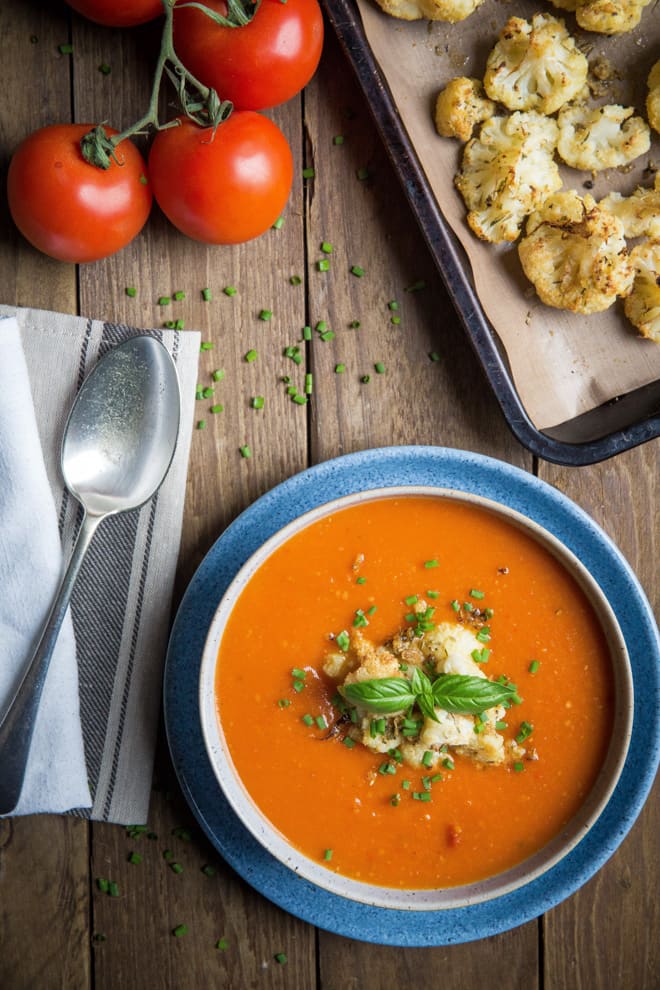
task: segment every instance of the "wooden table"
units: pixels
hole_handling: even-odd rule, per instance
[[[511,436],[431,261],[343,55],[329,31],[322,66],[303,96],[272,113],[294,148],[296,175],[284,226],[243,247],[208,249],[179,235],[156,211],[141,236],[116,257],[78,269],[40,256],[15,233],[3,200],[0,249],[1,302],[70,311],[149,328],[170,317],[156,305],[159,296],[183,289],[187,295],[174,314],[215,346],[201,355],[200,381],[208,384],[213,367],[227,370],[215,393],[225,412],[214,415],[198,404],[209,425],[193,435],[177,598],[211,544],[240,511],[273,485],[310,465],[350,451],[393,444],[437,444],[483,452],[533,472],[574,499],[594,517],[627,556],[656,608],[660,607],[658,478],[660,444],[655,441],[596,466],[569,470],[536,460]],[[158,840],[142,839],[140,866],[126,861],[134,845],[122,827],[49,815],[0,822],[0,986],[8,990],[153,988],[260,987],[391,990],[414,986],[518,988],[655,988],[660,986],[657,879],[660,830],[657,791],[616,855],[583,889],[546,915],[505,934],[471,944],[429,949],[379,947],[318,931],[265,901],[220,860],[198,829],[177,788],[164,744],[160,743],[149,823]],[[0,8],[4,71],[0,139],[4,167],[19,140],[37,126],[71,119],[128,126],[146,107],[157,34],[152,26],[125,32],[101,29],[70,13],[63,3],[5,0]],[[280,376],[299,371],[281,352],[299,339],[302,326],[325,318],[337,332],[334,341],[313,341],[308,359],[315,390],[308,406],[294,405],[287,396]],[[96,891],[94,877],[115,877],[121,897],[109,898]],[[324,239],[335,246],[329,273],[315,268]],[[186,869],[178,876],[168,869],[161,852],[169,845]],[[399,299],[401,324],[391,324],[387,301]],[[189,925],[188,936],[175,939],[170,932],[179,922]],[[250,397],[265,395],[266,410],[251,409]],[[242,355],[254,345],[259,361],[246,365]],[[171,833],[182,825],[192,832],[187,842]],[[264,306],[275,314],[268,324],[256,318]],[[403,291],[421,278],[428,284],[422,292]],[[367,271],[361,280],[348,273],[354,263]],[[251,460],[238,455],[242,443],[252,446]],[[232,299],[221,293],[231,283],[239,290]],[[218,869],[212,878],[200,870],[209,862]],[[201,288],[212,288],[213,301],[203,302]],[[73,55],[59,53],[58,45],[73,44]],[[303,168],[312,166],[316,178],[303,180]],[[135,299],[123,292],[131,284],[139,288]],[[355,176],[363,166],[370,172],[365,182]],[[333,373],[339,361],[347,366],[343,376]],[[374,363],[384,362],[385,374],[375,374]],[[287,953],[287,964],[274,961],[278,952]]]

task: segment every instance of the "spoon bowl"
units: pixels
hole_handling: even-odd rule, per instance
[[[85,511],[72,553],[35,651],[26,666],[16,692],[0,720],[0,814],[10,814],[18,804],[40,700],[50,661],[83,558],[99,523],[108,516],[140,507],[156,492],[167,474],[175,451],[180,421],[180,391],[175,366],[166,348],[155,337],[141,335],[130,338],[106,353],[84,381],[67,419],[61,449],[61,468],[66,485]]]

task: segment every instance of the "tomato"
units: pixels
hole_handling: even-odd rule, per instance
[[[82,157],[79,141],[93,126],[84,124],[55,124],[33,132],[17,147],[9,166],[7,184],[9,208],[16,226],[34,247],[56,259],[69,262],[89,262],[105,257],[121,249],[137,235],[146,221],[152,204],[152,194],[143,157],[130,141],[124,141],[116,148],[120,164],[113,162],[106,171],[89,164]],[[105,132],[111,136],[118,132],[106,127]]]
[[[99,24],[116,27],[130,27],[144,23],[154,19],[163,13],[163,7],[162,0],[68,0],[69,5],[85,17]]]
[[[263,0],[250,23],[242,27],[225,27],[218,25],[196,8],[174,8],[174,43],[177,54],[187,68],[208,87],[215,89],[222,100],[230,100],[236,108],[257,110],[276,106],[296,95],[309,81],[315,72],[321,55],[323,40],[323,19],[317,0]],[[227,9],[224,0],[204,0],[206,6],[225,16]]]
[[[178,125],[159,131],[152,144],[149,157],[149,171],[156,201],[170,221],[188,237],[210,244],[227,244],[240,243],[257,237],[272,225],[284,207],[292,185],[293,161],[289,145],[279,128],[266,117],[251,111],[235,111],[216,130],[200,128],[186,118],[181,118]]]

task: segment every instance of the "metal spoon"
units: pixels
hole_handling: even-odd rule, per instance
[[[143,335],[128,339],[103,356],[84,382],[70,412],[64,432],[61,451],[62,474],[69,490],[82,504],[84,515],[72,554],[35,651],[0,725],[0,815],[13,812],[20,796],[40,700],[49,664],[83,558],[98,526],[105,517],[139,507],[153,495],[166,476],[173,457],[178,434],[180,414],[180,391],[174,363],[165,347],[154,337]]]

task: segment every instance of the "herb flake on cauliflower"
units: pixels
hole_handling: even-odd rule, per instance
[[[528,219],[525,235],[518,245],[519,257],[526,276],[533,284],[541,301],[549,306],[585,314],[601,312],[613,304],[617,297],[627,295],[632,285],[634,270],[625,244],[622,221],[597,206],[589,194],[582,199],[576,191],[570,190],[553,194]]]
[[[377,0],[378,4],[383,11],[390,16],[408,21],[424,19],[453,23],[466,19],[484,0]]]
[[[627,238],[648,237],[660,239],[660,173],[656,173],[654,188],[638,187],[631,196],[625,197],[614,190],[599,202],[599,206],[618,217],[623,223],[624,235]]]
[[[465,145],[461,169],[454,181],[468,208],[468,224],[479,238],[495,243],[516,240],[525,217],[562,184],[558,168],[553,158],[558,129],[553,119],[532,111],[492,117],[482,125],[478,138],[473,138]]]
[[[660,58],[652,68],[648,77],[647,83],[649,92],[647,93],[646,105],[648,120],[652,128],[660,134]]]
[[[629,296],[625,299],[624,306],[625,314],[642,336],[656,343],[660,343],[660,239],[654,239],[639,245],[632,250],[631,257],[635,272],[633,287]]]
[[[570,36],[563,21],[548,14],[539,13],[533,16],[531,23],[519,17],[511,17],[500,33],[498,41],[488,56],[484,84],[487,95],[512,110],[533,110],[550,115],[580,93],[586,83],[588,71],[588,60],[578,49],[574,38]]]
[[[634,115],[634,108],[611,104],[595,108],[578,105],[566,107],[559,112],[557,120],[559,128],[557,151],[564,162],[573,168],[594,171],[623,166],[650,149],[650,131],[644,120]]]
[[[437,96],[434,119],[437,133],[445,137],[456,137],[465,142],[472,136],[475,125],[493,116],[495,112],[495,104],[484,96],[483,87],[479,79],[465,77],[457,77],[450,80]]]

